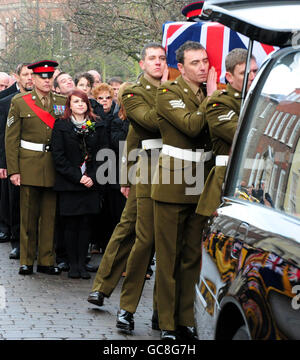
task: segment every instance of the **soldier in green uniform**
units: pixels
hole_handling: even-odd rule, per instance
[[[104,297],[109,297],[116,286],[126,265],[128,257],[134,243],[135,237],[136,211],[136,186],[131,184],[128,180],[128,174],[135,161],[129,161],[128,158],[131,152],[138,148],[139,144],[139,138],[131,125],[130,124],[123,153],[122,160],[120,183],[122,184],[121,190],[123,194],[127,198],[126,203],[119,222],[116,227],[107,246],[93,283],[92,291],[89,295],[87,301],[98,306],[103,306]]]
[[[197,42],[188,41],[178,49],[176,55],[178,63],[178,68],[181,74],[175,81],[169,81],[160,86],[157,93],[157,105],[158,123],[163,141],[163,145],[152,186],[152,196],[154,200],[154,217],[156,260],[156,277],[158,316],[162,339],[171,340],[191,338],[195,337],[193,313],[194,285],[199,275],[201,256],[200,236],[203,224],[201,217],[195,214],[196,205],[206,177],[213,164],[211,143],[207,124],[204,115],[207,98],[216,90],[216,72],[214,68],[209,69],[209,60],[205,49]],[[201,179],[202,185],[198,186],[197,181],[192,184],[189,178],[189,173]],[[206,90],[202,83],[207,82]]]
[[[222,187],[226,170],[228,156],[237,127],[241,104],[241,95],[248,50],[237,48],[227,54],[225,62],[227,85],[225,90],[217,90],[208,101],[206,108],[206,118],[208,123],[213,146],[213,151],[216,156],[216,166],[213,167],[206,181],[204,189],[197,206],[196,213],[206,217],[211,216],[220,204]],[[252,57],[250,65],[250,71],[248,79],[247,90],[248,90],[257,72],[256,58]]]
[[[6,141],[7,169],[11,182],[16,186],[20,186],[20,265],[19,274],[27,275],[33,273],[33,265],[36,254],[36,242],[38,234],[38,248],[37,271],[55,276],[61,272],[54,264],[54,247],[53,242],[56,200],[56,194],[52,189],[55,178],[55,173],[50,144],[52,129],[56,118],[64,113],[65,97],[51,93],[53,74],[58,63],[54,61],[45,60],[31,64],[27,67],[33,70],[33,76],[34,90],[28,93],[16,95],[12,100],[7,122],[5,141]]]
[[[137,166],[137,176],[130,179],[137,182],[136,186],[137,206],[136,239],[127,262],[126,271],[126,276],[123,283],[120,301],[120,308],[117,319],[117,328],[128,331],[133,330],[134,326],[133,314],[134,314],[138,305],[143,289],[147,269],[154,246],[153,209],[153,202],[151,198],[152,163],[154,163],[162,144],[157,122],[155,104],[157,89],[161,82],[167,79],[168,73],[165,50],[160,44],[154,43],[149,43],[142,50],[140,64],[143,74],[137,83],[130,88],[125,90],[122,99],[129,120],[140,139],[139,145],[142,149],[139,155]]]

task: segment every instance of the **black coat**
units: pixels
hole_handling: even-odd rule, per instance
[[[107,148],[108,144],[107,139],[106,128],[103,121],[96,122],[95,131],[91,132],[87,135],[80,135],[75,132],[75,127],[71,121],[59,119],[55,123],[52,134],[51,148],[56,171],[56,180],[54,188],[57,191],[88,191],[101,189],[103,188],[97,183],[96,176],[97,169],[102,163],[96,160],[97,152],[102,149]],[[92,178],[94,185],[90,188],[85,187],[80,181],[82,177],[81,166],[84,161],[85,154],[84,147],[84,140],[88,151],[89,159],[86,163],[86,175]]]
[[[7,167],[6,162],[5,141],[5,132],[6,128],[7,118],[9,112],[11,101],[14,96],[20,92],[18,91],[16,92],[11,94],[5,97],[0,99],[0,168],[5,168]]]
[[[17,82],[16,82],[9,87],[1,91],[0,92],[0,99],[2,99],[8,96],[16,93],[20,91],[19,90],[17,87]]]

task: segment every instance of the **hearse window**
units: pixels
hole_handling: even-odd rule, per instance
[[[299,98],[300,94],[300,53],[288,53],[276,63],[271,70],[262,88],[261,94],[257,94],[257,101],[248,128],[247,140],[242,150],[242,156],[238,166],[238,174],[234,196],[244,201],[250,201],[258,206],[266,206],[286,213],[293,216],[300,217],[300,106]]]

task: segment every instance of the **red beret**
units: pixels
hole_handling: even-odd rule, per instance
[[[188,19],[200,16],[202,11],[202,6],[203,8],[204,1],[200,1],[192,3],[191,3],[185,6],[182,10],[182,14],[188,18]]]
[[[58,64],[56,61],[46,60],[42,60],[44,61],[39,61],[31,64],[27,66],[28,68],[33,70],[33,73],[37,73],[38,74],[43,73],[47,73],[54,72],[56,66],[57,68]]]

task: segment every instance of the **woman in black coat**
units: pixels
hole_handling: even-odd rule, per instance
[[[89,245],[91,224],[92,215],[100,213],[104,187],[97,183],[96,175],[98,167],[101,165],[96,159],[97,152],[102,149],[107,148],[107,137],[105,125],[103,121],[96,118],[92,111],[90,103],[86,94],[76,88],[70,94],[67,100],[65,112],[63,118],[56,121],[54,127],[52,135],[52,151],[56,172],[56,180],[54,189],[58,192],[58,202],[60,214],[63,218],[64,228],[64,239],[69,261],[70,269],[68,276],[72,278],[90,278],[90,274],[85,270],[85,261]]]
[[[92,252],[102,249],[103,253],[115,227],[119,223],[122,212],[125,205],[126,199],[120,191],[119,178],[119,141],[125,141],[128,129],[129,120],[122,121],[119,117],[119,106],[113,101],[114,91],[112,87],[106,83],[102,83],[94,88],[92,92],[95,100],[91,101],[94,113],[95,113],[101,117],[105,123],[108,137],[109,147],[114,152],[115,156],[114,168],[111,168],[113,180],[110,184],[107,184],[105,194],[102,213],[100,218],[101,226],[103,230],[101,239],[95,237],[94,242],[94,246]]]

